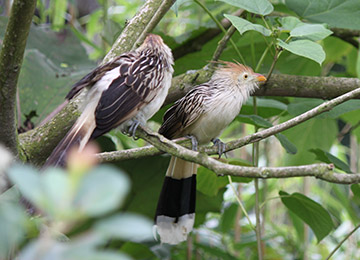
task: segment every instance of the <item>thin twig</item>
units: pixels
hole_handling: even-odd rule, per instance
[[[330,110],[334,107],[350,99],[355,97],[360,94],[360,88],[349,92],[336,98],[329,101],[325,102],[318,106],[306,112],[283,123],[274,126],[264,130],[258,132],[230,142],[226,143],[226,152],[237,149],[251,143],[253,143],[266,138],[273,135],[297,125],[318,115],[325,112]],[[98,155],[100,162],[108,162],[126,160],[131,158],[135,159],[149,156],[161,154],[159,150],[153,147],[143,148],[138,148],[122,151],[116,151]],[[206,153],[210,155],[217,154],[217,147],[209,146],[207,147],[200,147],[199,150],[202,153]],[[190,142],[183,142],[188,147],[190,147]]]
[[[236,28],[233,26],[231,26],[227,31],[223,37],[219,42],[217,47],[212,58],[212,61],[217,61],[220,57],[222,53],[226,47],[227,43],[235,32],[236,32]]]
[[[232,189],[236,199],[242,212],[243,212],[247,219],[252,230],[256,231],[256,229],[254,225],[253,225],[249,216],[245,208],[242,203],[240,198],[236,190],[232,181],[232,180],[231,176],[228,176],[228,181],[229,179],[230,186]]]
[[[341,246],[356,230],[360,228],[360,224],[359,224],[346,236],[345,237],[335,248],[334,248],[326,259],[327,260],[329,260]]]
[[[219,176],[223,176],[227,175],[234,176],[256,178],[280,178],[299,177],[310,176],[334,183],[347,184],[360,183],[360,174],[345,174],[333,173],[334,166],[331,164],[324,164],[324,163],[300,166],[282,167],[249,167],[226,164],[208,156],[203,153],[194,151],[183,147],[167,139],[158,133],[139,127],[137,134],[139,138],[142,138],[156,147],[160,150],[168,152],[170,155],[178,157],[185,160],[199,164],[213,171]]]

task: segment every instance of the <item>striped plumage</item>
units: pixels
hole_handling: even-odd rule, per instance
[[[171,82],[173,70],[173,57],[170,49],[163,42],[160,36],[149,34],[142,45],[135,50],[121,55],[110,62],[98,67],[92,71],[75,84],[72,89],[66,97],[67,99],[71,99],[76,95],[84,88],[89,88],[84,104],[84,108],[82,113],[71,129],[54,150],[46,162],[45,167],[50,165],[55,166],[64,166],[66,161],[66,156],[69,149],[75,145],[79,146],[79,150],[83,149],[90,139],[96,138],[104,134],[114,128],[120,126],[121,130],[127,130],[129,126],[139,123],[143,124],[156,113],[163,103],[167,95]]]
[[[209,82],[197,86],[190,91],[182,98],[177,101],[164,115],[164,121],[159,131],[163,135],[168,138],[172,139],[184,136],[192,136],[196,138],[199,144],[205,144],[216,139],[221,133],[234,119],[240,111],[242,105],[255,90],[261,81],[266,81],[265,77],[256,73],[250,68],[240,64],[229,62],[223,62],[223,66],[216,70]],[[195,213],[196,171],[197,167],[196,164],[172,157],[168,168],[157,208],[155,220],[158,232],[163,243],[176,244],[186,240],[188,234],[192,229],[194,223]]]

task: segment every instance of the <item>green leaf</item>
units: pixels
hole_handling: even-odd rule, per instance
[[[95,227],[95,231],[110,238],[114,237],[115,238],[137,242],[144,241],[154,240],[153,235],[153,222],[146,218],[140,215],[133,214],[127,213],[122,214],[118,214],[102,220],[96,223]]]
[[[357,52],[356,68],[357,77],[360,78],[360,48]]]
[[[360,29],[360,2],[357,0],[314,0],[301,1],[297,0],[286,0],[285,2],[287,6],[301,17],[312,22],[319,23],[327,23],[331,27],[344,28],[358,30]]]
[[[75,198],[74,206],[81,211],[89,216],[98,216],[106,213],[119,207],[123,202],[127,193],[129,192],[130,184],[128,177],[120,171],[110,166],[98,166],[85,175],[80,184],[80,186]]]
[[[121,251],[122,252],[130,256],[134,259],[155,259],[155,254],[149,249],[151,248],[146,245],[142,244],[133,242],[127,242],[123,244],[120,249]]]
[[[8,172],[8,175],[12,183],[16,185],[20,191],[23,196],[36,206],[42,209],[44,208],[46,197],[43,192],[39,173],[33,168],[29,166],[17,164],[11,167]]]
[[[69,175],[62,170],[58,168],[48,168],[41,177],[41,181],[42,189],[44,193],[45,203],[43,210],[48,214],[58,219],[58,220],[67,215],[71,215],[72,208],[71,207],[71,186],[70,182]]]
[[[212,246],[211,244],[209,245],[198,243],[194,243],[194,245],[198,248],[202,249],[205,252],[214,257],[214,259],[231,260],[237,260],[238,258],[232,255],[228,252],[224,250],[220,247]]]
[[[290,31],[299,26],[301,26],[305,24],[298,19],[298,18],[292,16],[288,16],[286,17],[281,17],[279,20],[281,24],[284,29]]]
[[[360,100],[349,100],[337,106],[331,110],[327,112],[321,114],[316,117],[319,118],[328,118],[335,119],[344,114],[353,111],[359,110],[360,108]],[[300,99],[302,100],[298,102],[294,102],[288,105],[288,111],[290,115],[297,116],[323,103],[325,101],[318,99]]]
[[[229,4],[246,10],[249,12],[265,16],[266,15],[270,14],[274,9],[274,8],[271,3],[267,0],[255,0],[251,1],[245,0],[219,0],[221,1]]]
[[[290,31],[290,36],[295,37],[306,38],[315,41],[321,40],[327,37],[333,33],[333,32],[325,28],[325,26],[320,24],[305,24],[296,27]]]
[[[268,128],[273,126],[272,124],[263,118],[257,115],[238,115],[237,118],[238,121],[254,125],[260,128]],[[280,133],[276,134],[275,135],[275,136],[279,141],[281,144],[285,149],[287,153],[291,154],[295,154],[297,153],[297,149],[295,145],[289,141],[287,137]]]
[[[286,207],[292,212],[300,218],[307,224],[308,224],[314,233],[317,238],[318,242],[319,242],[325,237],[333,230],[334,226],[330,215],[327,210],[318,203],[303,195],[299,193],[294,193],[290,195],[283,191],[279,191],[279,195],[282,196],[281,200]]]
[[[286,136],[280,133],[279,133],[274,136],[280,141],[280,142],[283,148],[284,147],[287,153],[291,154],[295,154],[297,153],[297,149],[295,145],[291,142],[290,141]]]
[[[254,24],[242,18],[236,16],[225,14],[224,15],[225,17],[230,20],[230,21],[236,28],[240,33],[241,34],[242,34],[250,30],[253,30],[259,32],[265,36],[269,36],[271,35],[271,31],[263,26],[259,24]]]
[[[348,173],[352,173],[351,172],[349,165],[333,155],[328,152],[318,148],[319,149],[310,149],[309,151],[315,154],[317,160],[327,163],[333,163],[335,166],[337,168]]]
[[[320,66],[325,59],[326,55],[321,45],[312,41],[308,40],[300,40],[292,41],[289,43],[287,43],[279,39],[278,40],[278,45],[283,48],[297,55],[305,57],[315,61],[316,61]]]
[[[260,128],[268,128],[273,126],[273,125],[262,117],[257,115],[244,115],[240,114],[237,116],[237,120],[245,123],[254,125]]]
[[[10,259],[9,256],[13,254],[15,249],[18,247],[25,237],[25,232],[26,218],[25,211],[18,204],[18,202],[10,202],[3,199],[4,195],[10,191],[8,191],[1,195],[0,206],[0,259]]]
[[[234,228],[235,221],[238,209],[238,204],[234,203],[233,203],[226,207],[225,207],[223,212],[221,215],[221,217],[219,225],[221,232],[226,233],[230,232],[231,229]]]
[[[312,119],[289,129],[284,131],[283,134],[295,145],[298,150],[297,155],[289,155],[285,156],[284,160],[284,164],[289,165],[299,165],[313,163],[315,159],[315,155],[309,151],[309,149],[316,148],[320,148],[324,150],[329,150],[337,136],[338,130],[335,120],[325,119]]]
[[[197,190],[206,195],[212,197],[218,195],[219,191],[223,188],[228,184],[229,184],[228,177],[226,176],[218,176],[212,171],[202,166],[200,166],[197,171]],[[249,182],[253,180],[251,178],[237,177],[232,177],[234,182],[248,183]],[[237,161],[233,160],[228,163],[234,165],[246,166],[250,166],[250,165],[240,161]]]
[[[285,110],[286,112],[287,108],[287,105],[281,102],[274,99],[261,98],[257,98],[257,103],[258,115],[264,118],[272,117],[273,116],[278,115],[284,111]],[[253,107],[254,106],[252,97],[242,106],[241,113],[242,114],[251,115],[255,112]]]
[[[67,6],[67,0],[53,0],[51,5],[52,7],[51,13],[52,15],[52,25],[53,29],[57,30],[61,28],[65,23],[66,12]]]

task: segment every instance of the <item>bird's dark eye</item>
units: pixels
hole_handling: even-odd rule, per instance
[[[245,79],[249,78],[248,77],[248,74],[244,74],[243,77]]]

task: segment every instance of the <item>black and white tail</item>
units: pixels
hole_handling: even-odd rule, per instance
[[[177,244],[187,239],[188,234],[192,231],[194,223],[195,217],[196,189],[196,175],[197,165],[191,162],[188,162],[178,158],[172,157],[165,177],[156,212],[155,221],[156,229],[162,243]]]

